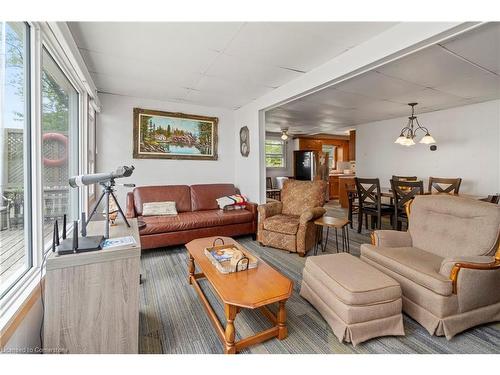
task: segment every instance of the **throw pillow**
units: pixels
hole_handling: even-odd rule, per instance
[[[246,206],[248,199],[247,197],[241,194],[236,194],[234,195],[233,195],[221,197],[217,199],[216,200],[218,204],[219,208],[224,209],[229,206]]]
[[[151,202],[143,204],[143,216],[159,216],[176,215],[178,214],[176,208],[176,203],[172,201],[168,201],[164,202]]]

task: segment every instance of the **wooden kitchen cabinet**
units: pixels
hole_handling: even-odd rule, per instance
[[[334,176],[330,175],[329,178],[329,199],[338,199],[339,197],[339,176]]]
[[[349,133],[349,159],[347,160],[351,161],[355,161],[356,159],[355,152],[356,154],[356,132],[355,130],[351,130]]]

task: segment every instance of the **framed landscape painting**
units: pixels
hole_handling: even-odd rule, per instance
[[[155,158],[170,159],[207,160],[217,160],[217,130],[218,118],[203,116],[134,108],[134,123],[133,136],[134,140],[133,157],[143,159]]]

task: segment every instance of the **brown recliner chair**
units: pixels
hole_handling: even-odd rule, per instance
[[[308,181],[286,180],[281,191],[281,202],[273,202],[258,206],[259,218],[257,239],[262,245],[287,250],[291,252],[297,252],[300,256],[304,256],[315,245],[315,229],[314,220],[324,215],[326,211],[323,207],[326,185],[324,181]]]
[[[403,311],[421,324],[430,333],[450,339],[458,333],[477,325],[500,320],[500,206],[467,198],[445,195],[418,195],[410,206],[409,227],[407,232],[384,230],[374,231],[372,237],[373,245],[365,244],[361,245],[361,259],[392,277],[400,283],[403,294]]]

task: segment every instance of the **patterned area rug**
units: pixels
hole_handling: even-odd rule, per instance
[[[425,329],[408,316],[404,315],[405,337],[383,337],[370,340],[355,347],[339,342],[324,319],[308,302],[299,296],[302,270],[306,259],[284,251],[263,247],[249,237],[241,237],[236,239],[254,253],[288,277],[294,282],[294,291],[287,303],[288,338],[282,341],[274,339],[246,349],[241,353],[269,353],[276,354],[299,353],[378,353],[382,354],[417,353],[500,353],[500,323],[485,325],[471,329],[458,335],[449,341],[442,337],[430,336]],[[158,353],[179,354],[184,353],[207,354],[219,354],[223,352],[223,347],[193,287],[188,284],[187,271],[187,253],[184,246],[144,251],[142,257],[142,271],[143,283],[141,287],[139,353]],[[238,340],[270,327],[270,323],[259,311],[243,310],[237,316],[235,323]],[[353,229],[350,233],[350,241],[351,253],[358,256],[360,243],[369,243],[369,232],[365,228],[360,235]],[[205,280],[201,282],[203,289],[221,321],[224,322],[223,306]],[[340,217],[346,216],[344,211],[335,205],[327,205],[329,215]],[[326,253],[336,253],[334,231],[330,231]]]

